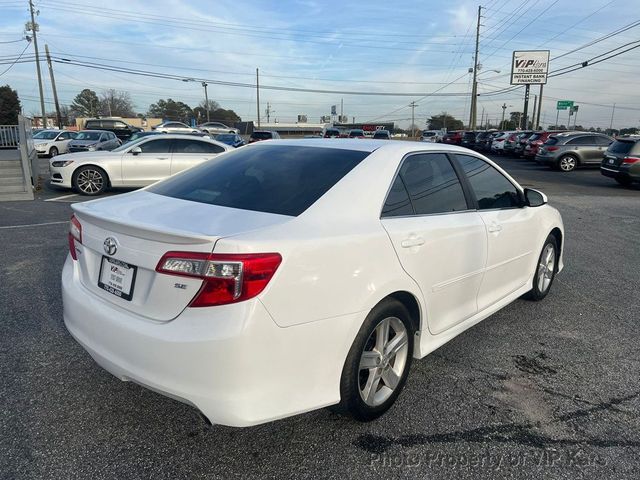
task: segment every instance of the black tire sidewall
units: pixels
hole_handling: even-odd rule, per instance
[[[49,152],[50,157],[54,157],[58,155],[59,151],[58,151],[57,147],[51,147],[50,151]],[[55,154],[51,153],[55,151]]]
[[[540,252],[535,268],[535,273],[534,275],[532,289],[529,293],[529,298],[533,300],[541,300],[546,297],[548,293],[549,293],[554,282],[558,267],[559,253],[559,248],[557,240],[555,236],[550,234],[547,238]],[[543,292],[540,291],[538,287],[539,269],[539,265],[541,261],[543,253],[547,245],[552,244],[554,248],[555,260],[555,264],[552,279],[547,289]]]
[[[108,187],[109,180],[107,174],[101,167],[90,166],[86,166],[82,166],[75,170],[72,177],[72,186],[73,190],[82,195],[91,196],[96,196],[101,194],[105,192]],[[103,185],[101,189],[97,192],[93,193],[87,193],[80,190],[77,185],[77,178],[79,174],[83,171],[89,169],[99,171],[103,177]]]
[[[373,308],[365,320],[357,335],[347,356],[343,369],[340,385],[341,397],[340,410],[345,411],[360,421],[370,421],[385,413],[393,404],[401,392],[406,382],[411,365],[413,353],[414,332],[408,310],[402,303],[394,299],[386,299]],[[406,365],[399,383],[395,390],[385,402],[376,407],[371,407],[362,400],[359,390],[359,365],[362,352],[369,337],[381,320],[389,317],[396,317],[400,319],[407,329],[408,341],[408,349]]]

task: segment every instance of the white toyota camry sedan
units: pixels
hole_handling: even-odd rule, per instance
[[[391,407],[405,384],[412,360],[421,358],[522,295],[537,301],[545,297],[562,265],[564,237],[562,217],[541,192],[523,188],[492,161],[468,149],[440,144],[338,139],[312,139],[257,143],[223,155],[144,189],[96,201],[74,204],[69,234],[69,254],[62,273],[64,320],[69,331],[100,365],[122,380],[132,381],[196,407],[214,424],[249,426],[332,405],[360,420],[373,420]]]
[[[74,189],[80,194],[93,196],[103,193],[107,188],[128,187],[143,187],[210,159],[233,148],[227,145],[208,138],[189,135],[165,135],[145,136],[109,151],[82,152],[58,156],[50,160],[50,180],[53,185]]]

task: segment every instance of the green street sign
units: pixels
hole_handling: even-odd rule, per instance
[[[568,108],[573,108],[574,104],[574,101],[564,100],[560,100],[558,101],[557,102],[557,110],[565,110]]]

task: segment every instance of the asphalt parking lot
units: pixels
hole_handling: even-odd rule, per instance
[[[457,478],[482,476],[494,478],[638,478],[640,470],[640,324],[640,187],[623,188],[594,169],[561,174],[522,160],[497,159],[522,185],[542,189],[563,215],[566,229],[565,270],[557,279],[549,296],[537,304],[520,299],[413,365],[406,389],[390,412],[375,422],[360,425],[326,409],[247,429],[207,426],[194,409],[130,383],[123,383],[98,367],[64,329],[60,293],[60,271],[68,249],[66,234],[71,202],[85,199],[46,186],[35,202],[0,203],[0,309],[2,320],[0,382],[0,477],[5,478],[202,478],[309,477],[338,478],[383,477]]]

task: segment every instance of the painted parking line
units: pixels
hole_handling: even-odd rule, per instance
[[[70,222],[67,220],[63,221],[49,222],[44,223],[30,224],[17,225],[5,226],[0,226],[0,230],[7,229],[27,228],[32,227],[46,226],[51,225],[63,224],[67,224]]]
[[[79,194],[68,194],[70,195],[66,195],[48,199],[44,200],[45,202],[60,201],[64,199],[65,199],[77,196]]]

